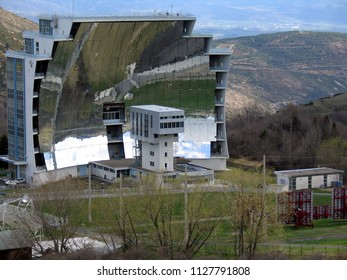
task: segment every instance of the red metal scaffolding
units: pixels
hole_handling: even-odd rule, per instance
[[[321,206],[314,206],[313,209],[313,220],[326,219],[330,218],[331,216],[331,206],[329,205],[323,205]]]
[[[333,192],[332,201],[332,215],[333,219],[347,219],[347,191],[346,187],[334,188]]]
[[[280,217],[284,223],[289,224],[293,224],[297,227],[306,226],[313,226],[312,219],[313,221],[313,207],[312,190],[299,190],[297,191],[293,191],[282,193],[277,196],[277,202],[279,209],[279,213]]]

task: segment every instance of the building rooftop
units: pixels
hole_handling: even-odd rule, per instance
[[[91,163],[93,163],[107,167],[112,168],[127,168],[135,163],[135,159],[110,159],[112,160],[95,161]]]
[[[344,173],[344,171],[330,168],[324,167],[320,168],[316,168],[304,169],[291,170],[277,171],[273,172],[277,175],[278,174],[288,175],[286,176],[290,177],[299,177],[315,175],[320,175],[337,174]]]
[[[209,50],[208,54],[211,55],[227,55],[227,56],[231,55],[231,50],[226,48],[213,48]]]
[[[182,112],[183,114],[183,110],[175,108],[163,106],[157,105],[141,105],[137,106],[131,106],[134,108],[140,109],[153,111],[156,112]]]
[[[195,21],[196,17],[192,16],[191,14],[187,14],[163,12],[158,12],[156,13],[139,15],[129,15],[107,16],[87,16],[83,17],[75,16],[56,16],[56,18],[63,18],[70,19],[74,22],[81,22],[79,23],[86,22],[130,22],[139,21],[137,22],[146,21],[171,21],[175,20],[184,21]],[[39,18],[42,19],[52,19],[52,15],[40,15]]]

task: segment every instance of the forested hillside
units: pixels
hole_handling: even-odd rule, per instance
[[[305,168],[324,166],[345,170],[345,174],[347,174],[347,93],[328,98],[324,98],[310,103],[306,105],[298,106],[289,105],[284,109],[274,114],[265,113],[258,104],[253,103],[249,107],[245,107],[242,111],[228,122],[228,134],[229,152],[232,158],[246,158],[259,161],[266,155],[268,165],[278,170],[282,169]]]

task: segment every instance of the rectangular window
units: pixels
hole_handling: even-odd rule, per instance
[[[34,40],[29,38],[25,38],[25,53],[30,54],[34,54]]]
[[[149,126],[148,122],[149,122],[148,118],[148,114],[145,114],[144,117],[144,136],[147,137],[148,137],[148,124]]]
[[[140,113],[140,136],[144,135],[143,134],[143,115],[144,114]]]
[[[166,141],[165,143],[165,147],[167,147],[168,143]]]
[[[132,112],[131,124],[132,128],[131,127],[132,133],[133,135],[135,131],[135,119],[134,112]]]
[[[154,151],[150,151],[150,156],[154,156]]]
[[[154,162],[152,161],[150,161],[150,166],[154,167]]]
[[[165,157],[169,156],[168,155],[166,151],[165,153]]]
[[[39,33],[43,35],[53,35],[52,20],[42,19],[40,19],[39,22]]]
[[[38,56],[39,52],[39,42],[36,42],[36,53]]]
[[[289,180],[289,190],[296,190],[296,177],[290,177]]]
[[[136,112],[135,128],[135,134],[138,135],[139,135],[138,132],[138,122],[139,124],[138,119],[138,113]]]
[[[167,163],[165,163],[165,169],[167,169]]]

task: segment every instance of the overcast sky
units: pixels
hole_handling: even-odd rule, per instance
[[[87,15],[129,15],[159,12],[188,13],[197,17],[197,22],[196,27],[217,27],[221,28],[242,26],[247,27],[267,28],[271,29],[277,26],[289,26],[293,28],[318,30],[347,31],[347,0],[212,0],[129,0],[125,1],[115,0],[0,0],[0,6],[18,14],[34,19],[39,14]]]

